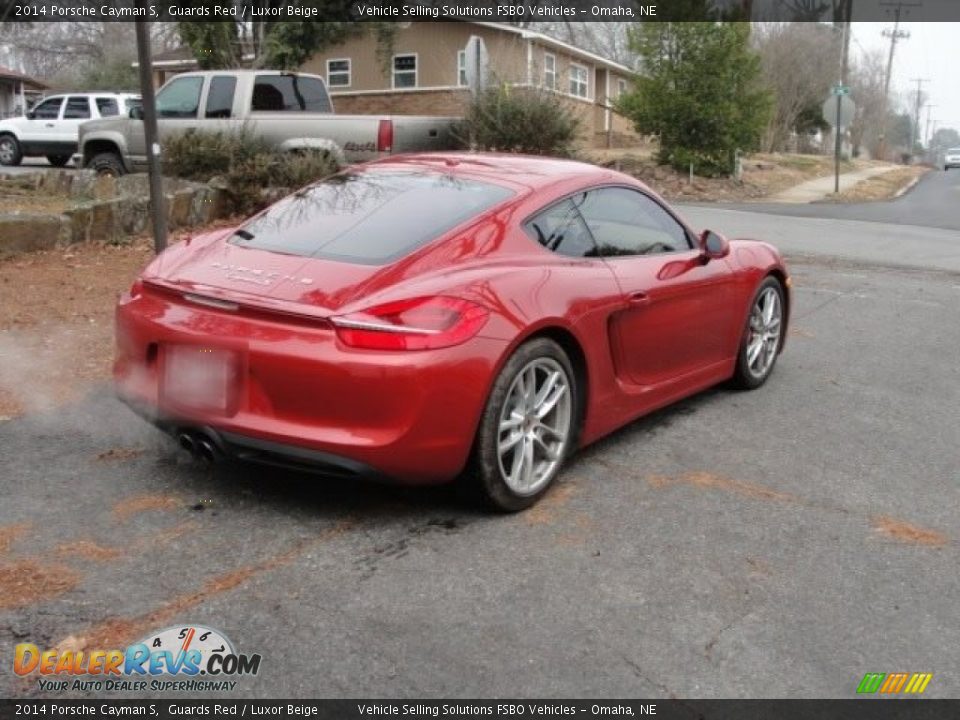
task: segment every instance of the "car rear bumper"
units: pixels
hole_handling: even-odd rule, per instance
[[[166,431],[202,433],[226,456],[270,464],[325,470],[338,476],[390,479],[413,484],[439,483],[454,478],[465,466],[492,378],[506,341],[478,337],[453,348],[413,352],[365,351],[343,347],[330,325],[238,314],[205,307],[192,307],[148,292],[135,298],[123,297],[116,312],[117,354],[113,372],[117,392],[126,403]],[[239,359],[230,401],[221,411],[201,410],[170,399],[164,386],[165,356],[174,345],[230,350]]]

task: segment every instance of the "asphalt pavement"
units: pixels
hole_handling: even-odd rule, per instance
[[[914,188],[899,198],[886,202],[869,202],[845,204],[822,202],[805,204],[756,202],[752,203],[724,203],[715,205],[727,209],[784,216],[846,220],[855,220],[896,225],[914,225],[960,231],[960,170],[934,170],[925,174]]]
[[[579,454],[543,503],[525,514],[492,517],[466,506],[449,487],[417,490],[349,483],[256,468],[208,471],[98,387],[81,403],[0,423],[0,585],[0,696],[44,696],[35,683],[12,675],[10,651],[17,641],[63,647],[114,648],[169,626],[199,622],[223,631],[241,652],[262,654],[261,673],[238,681],[234,697],[852,697],[865,672],[933,672],[927,697],[960,696],[960,585],[958,574],[959,343],[960,275],[940,268],[885,267],[887,258],[837,259],[836,253],[865,241],[865,222],[833,225],[832,247],[792,256],[796,304],[786,350],[768,384],[753,393],[719,387],[637,422]],[[755,236],[777,223],[786,238],[797,219],[713,210]]]

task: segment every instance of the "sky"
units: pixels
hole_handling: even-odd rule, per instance
[[[921,86],[928,97],[926,102],[936,106],[930,109],[932,121],[931,127],[952,127],[960,131],[960,53],[957,48],[960,43],[960,23],[953,22],[900,23],[900,29],[911,33],[909,38],[898,41],[895,53],[891,84],[891,97],[899,97],[905,104],[917,87],[913,78],[929,79]],[[884,28],[893,29],[893,23],[862,22],[852,24],[851,54],[879,48],[888,53],[890,40],[882,35]],[[923,108],[920,128],[927,132],[927,109]]]

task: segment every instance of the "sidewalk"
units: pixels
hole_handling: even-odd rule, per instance
[[[764,200],[765,202],[788,203],[809,203],[821,200],[834,192],[835,180],[834,176],[830,175],[805,182],[769,197]],[[842,192],[862,181],[885,173],[895,169],[896,165],[870,167],[859,171],[839,174],[839,187]]]

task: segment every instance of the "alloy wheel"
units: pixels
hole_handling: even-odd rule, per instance
[[[775,359],[780,340],[782,324],[782,301],[780,295],[774,287],[767,287],[757,298],[751,311],[746,353],[746,362],[749,373],[756,379],[763,378],[771,369]]]
[[[548,483],[566,455],[571,428],[573,404],[570,381],[564,368],[554,358],[542,357],[530,362],[520,370],[512,382],[505,398],[499,420],[497,455],[501,477],[511,491],[522,496],[534,495]]]

